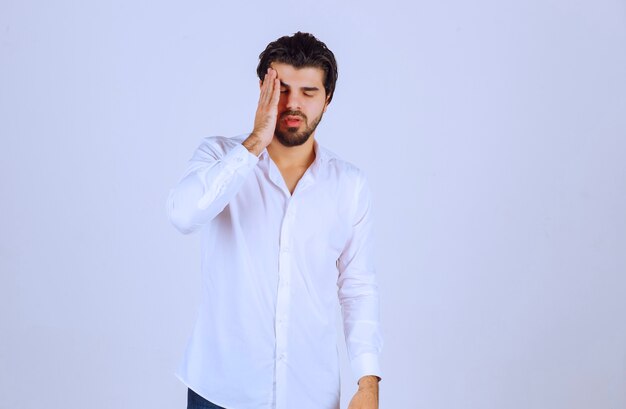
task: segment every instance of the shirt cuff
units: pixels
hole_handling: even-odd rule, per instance
[[[377,376],[382,379],[382,372],[380,368],[379,357],[377,354],[371,353],[362,353],[354,358],[351,362],[351,366],[353,375],[357,384],[361,377],[368,375],[372,375]]]
[[[259,162],[259,158],[251,152],[250,152],[243,144],[239,143],[233,148],[225,155],[221,159],[224,163],[229,169],[234,171],[238,171],[243,168],[252,168]]]

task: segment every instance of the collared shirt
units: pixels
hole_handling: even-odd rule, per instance
[[[206,137],[194,153],[180,181],[169,193],[166,206],[169,219],[179,231],[186,234],[196,231],[201,232],[201,301],[195,325],[176,375],[187,386],[211,402],[229,409],[339,409],[340,383],[335,314],[340,304],[348,355],[355,382],[364,375],[382,376],[378,358],[383,344],[380,331],[378,291],[373,262],[372,219],[370,192],[363,172],[314,142],[315,158],[291,195],[278,168],[265,149],[257,158],[241,144],[248,134],[232,138]]]

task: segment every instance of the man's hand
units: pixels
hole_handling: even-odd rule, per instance
[[[258,156],[263,150],[272,140],[275,130],[278,111],[278,104],[280,97],[280,81],[277,77],[277,71],[269,67],[260,89],[260,95],[254,123],[254,128],[252,134],[242,143],[249,151]]]
[[[378,384],[379,380],[378,376],[368,375],[359,379],[358,383],[359,387],[357,392],[351,400],[348,409],[378,409],[379,403],[379,388]]]

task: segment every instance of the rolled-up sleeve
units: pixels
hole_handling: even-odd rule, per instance
[[[382,379],[382,375],[379,358],[383,343],[380,327],[378,286],[375,274],[374,261],[374,245],[371,194],[367,181],[363,173],[359,173],[353,205],[352,233],[337,262],[339,272],[338,281],[338,295],[342,313],[346,345],[353,375],[357,382],[364,375],[375,375]]]
[[[189,161],[186,170],[176,186],[170,189],[166,203],[167,212],[169,220],[181,233],[188,234],[195,231],[211,220],[223,210],[242,185],[246,178],[258,162],[258,157],[247,150],[241,143],[237,143],[221,137],[205,137]]]

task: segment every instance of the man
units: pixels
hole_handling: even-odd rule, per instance
[[[370,195],[366,179],[360,170],[319,145],[314,137],[316,128],[333,96],[337,74],[335,57],[325,44],[309,34],[299,32],[271,42],[261,54],[257,70],[260,81],[260,95],[252,133],[232,138],[206,137],[192,157],[182,178],[170,192],[167,202],[168,217],[177,229],[186,234],[198,230],[202,232],[202,284],[201,303],[195,326],[176,376],[188,386],[188,408],[200,407],[238,409],[338,409],[340,386],[334,315],[338,300],[341,306],[348,353],[358,389],[348,409],[378,409],[379,355],[383,344],[379,327],[378,294],[372,259],[372,226]]]

